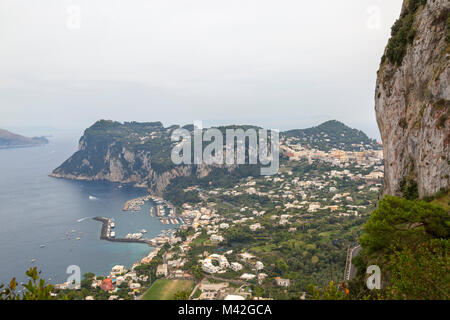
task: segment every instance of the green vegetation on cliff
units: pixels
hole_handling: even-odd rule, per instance
[[[387,57],[390,63],[400,65],[402,62],[407,50],[408,45],[412,44],[416,35],[416,30],[414,26],[415,17],[420,7],[426,4],[427,0],[409,0],[400,17],[393,26],[391,32],[391,37],[388,43],[385,56],[383,56],[382,61],[383,63]]]
[[[364,227],[364,234],[359,238],[363,251],[353,259],[353,264],[357,267],[358,275],[347,284],[343,283],[339,286],[333,283],[321,288],[310,286],[309,290],[312,299],[331,299],[336,300],[373,299],[382,300],[386,299],[407,300],[450,300],[450,258],[448,254],[450,250],[450,212],[441,206],[423,201],[404,199],[390,196],[386,196],[379,204],[379,208],[374,211]],[[381,290],[370,291],[366,285],[367,274],[365,272],[370,265],[380,266],[382,286]]]
[[[448,255],[450,247],[450,214],[448,210],[436,204],[417,200],[409,200],[390,196],[386,196],[379,204],[379,208],[373,212],[364,229],[364,233],[360,240],[363,250],[362,254],[353,260],[358,269],[358,277],[350,283],[350,297],[355,298],[369,297],[387,299],[450,299],[450,259]],[[369,265],[378,265],[381,269],[382,283],[383,287],[380,292],[369,292],[365,287],[365,271]]]

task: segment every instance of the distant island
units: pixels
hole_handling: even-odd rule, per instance
[[[17,134],[11,132],[0,128],[0,149],[10,148],[31,147],[36,146],[40,146],[48,144],[50,142],[44,137],[27,137]]]

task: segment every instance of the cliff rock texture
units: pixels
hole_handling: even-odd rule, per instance
[[[145,123],[130,122],[122,123],[112,121],[100,120],[84,131],[84,135],[80,138],[78,151],[52,172],[50,176],[75,180],[96,181],[108,181],[118,183],[132,184],[137,187],[147,188],[152,193],[161,195],[174,178],[182,176],[192,176],[203,177],[209,174],[213,166],[199,165],[174,165],[170,157],[173,144],[170,138],[172,132],[177,126],[166,128],[159,122]]]
[[[415,197],[430,196],[441,190],[449,187],[450,166],[449,161],[450,120],[449,116],[450,104],[450,23],[449,18],[450,0],[410,0],[404,2],[401,16],[392,29],[392,36],[385,51],[378,73],[375,98],[375,109],[383,143],[385,164],[385,194]]]

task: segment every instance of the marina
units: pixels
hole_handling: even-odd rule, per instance
[[[151,195],[147,195],[139,198],[128,200],[124,205],[122,209],[124,211],[128,211],[137,212],[142,210],[142,206],[147,202],[151,201],[154,205],[150,207],[150,216],[155,217],[153,216],[159,217],[160,223],[167,225],[171,224],[175,225],[184,224],[186,223],[176,215],[176,210],[174,206],[169,202],[159,197]],[[112,224],[111,228],[115,227]]]
[[[101,222],[102,224],[100,239],[113,242],[143,243],[153,247],[158,247],[168,242],[173,235],[175,231],[170,229],[166,230],[162,230],[160,235],[152,239],[144,238],[143,236],[143,232],[134,233],[130,233],[125,236],[125,238],[116,238],[116,233],[113,231],[111,231],[111,225],[112,219],[104,217],[94,217],[93,220]],[[146,232],[145,229],[141,230]]]
[[[104,217],[96,217],[92,220],[98,221],[102,223],[102,227],[101,232],[100,239],[103,240],[114,242],[128,242],[143,243],[147,244],[151,246],[157,246],[156,242],[150,239],[142,239],[142,237],[137,237],[119,238],[115,238],[115,232],[111,234],[111,228],[110,224],[112,220],[112,219]]]

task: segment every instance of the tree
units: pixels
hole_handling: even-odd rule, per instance
[[[381,249],[391,250],[392,245],[405,244],[411,245],[415,243],[434,238],[448,238],[450,235],[450,218],[446,210],[439,206],[422,201],[413,201],[391,196],[386,196],[379,204],[379,208],[373,212],[368,222],[364,227],[365,234],[360,239],[361,245],[371,253]]]
[[[328,285],[320,289],[315,287],[311,285],[307,288],[311,295],[311,300],[344,300],[348,299],[349,291],[344,282],[338,287],[332,280]]]
[[[186,290],[182,290],[184,291],[177,291],[174,295],[174,300],[188,300],[190,295],[190,291]]]
[[[195,265],[191,267],[191,270],[193,275],[197,281],[201,280],[203,277],[203,273],[202,268],[197,265]]]
[[[450,215],[445,209],[438,205],[431,204],[424,201],[402,199],[390,196],[386,196],[379,204],[379,208],[375,210],[364,228],[365,234],[359,239],[364,251],[353,261],[359,270],[365,270],[369,264],[378,264],[383,272],[382,289],[378,298],[386,299],[450,299],[450,290],[448,284],[450,280],[448,252],[450,248]],[[358,272],[358,278],[361,283],[365,280],[363,272]]]
[[[435,240],[419,245],[416,249],[406,247],[394,253],[391,265],[391,271],[390,286],[387,291],[388,298],[395,299],[421,300],[424,299],[431,300],[450,299],[450,275],[449,271],[450,261],[448,254],[450,251],[450,240]]]
[[[45,283],[45,280],[40,278],[40,272],[38,272],[36,267],[26,270],[26,275],[29,279],[27,283],[23,285],[24,288],[21,293],[17,291],[18,284],[15,277],[12,279],[8,287],[4,289],[4,285],[0,285],[0,300],[52,300],[51,292],[54,286]]]

